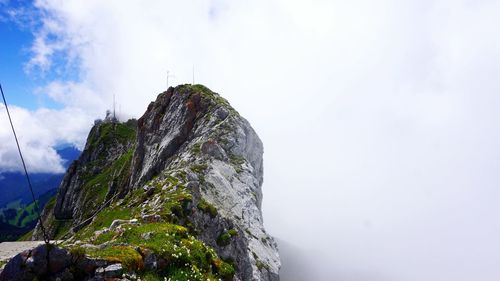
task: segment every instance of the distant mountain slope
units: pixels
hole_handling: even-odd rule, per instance
[[[7,241],[14,241],[19,239],[23,235],[33,229],[37,222],[38,218],[34,202],[26,205],[20,202],[22,200],[17,200],[9,203],[5,208],[0,208],[0,242]],[[38,201],[37,201],[41,209],[46,205],[48,201],[56,195],[58,189],[53,189],[39,196]]]
[[[25,177],[23,173],[15,172],[6,172],[0,174],[0,208],[5,206],[13,201],[21,200],[21,204],[28,204],[32,201]],[[30,176],[33,186],[35,194],[37,197],[51,190],[57,189],[62,179],[64,174],[34,173],[30,174]],[[64,165],[66,169],[72,161],[78,158],[80,151],[73,147],[68,147],[57,150],[58,153],[65,162]]]
[[[31,193],[29,191],[25,175],[21,173],[1,173],[0,178],[0,242],[16,240],[21,236],[29,231],[36,225],[37,219],[37,215],[35,205],[32,201]],[[39,173],[37,174],[30,174],[30,178],[33,186],[35,195],[38,200],[39,207],[43,208],[48,201],[57,194],[57,189],[65,174],[53,174]],[[80,151],[73,147],[67,147],[56,150],[63,160],[65,160],[64,165],[66,169],[72,161],[79,157]]]

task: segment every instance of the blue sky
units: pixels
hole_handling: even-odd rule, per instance
[[[31,109],[35,109],[38,105],[37,98],[32,94],[38,83],[34,77],[27,74],[24,70],[24,66],[29,60],[29,50],[33,36],[31,32],[27,30],[21,30],[18,25],[12,22],[1,21],[0,24],[0,33],[2,36],[2,44],[0,44],[0,64],[1,82],[8,98],[9,103],[15,104],[21,106]]]
[[[31,69],[27,66],[33,54],[31,48],[35,37],[34,35],[40,27],[39,17],[37,16],[38,10],[28,1],[7,1],[0,4],[0,33],[2,37],[0,47],[0,80],[9,103],[31,110],[35,110],[39,108],[48,108],[53,109],[62,108],[60,104],[38,93],[40,88],[50,81],[56,78],[71,79],[76,73],[74,68],[73,71],[60,71],[61,66],[65,66],[65,61],[64,56],[56,56],[53,62],[54,67],[43,71],[39,68],[35,67]],[[17,11],[14,17],[12,11]]]

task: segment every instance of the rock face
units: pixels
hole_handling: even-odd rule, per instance
[[[55,201],[44,209],[44,220],[53,239],[62,233],[61,229],[72,229],[72,235],[84,231],[87,223],[95,224],[96,218],[92,219],[101,204],[120,206],[126,204],[131,210],[131,217],[117,217],[112,219],[138,219],[144,223],[166,222],[186,226],[195,237],[213,248],[222,259],[232,262],[237,270],[232,280],[278,280],[280,264],[276,243],[265,231],[261,212],[263,173],[263,144],[248,122],[243,118],[219,95],[200,85],[182,85],[163,92],[151,103],[143,116],[135,123],[124,124],[109,122],[96,125],[90,133],[85,150],[80,158],[68,170]],[[173,205],[172,200],[181,190],[184,198]],[[156,233],[143,233],[143,240],[155,239]],[[34,238],[40,238],[40,228],[36,227]],[[156,267],[156,262],[148,262],[149,267]],[[139,193],[140,199],[128,199]],[[115,133],[118,126],[122,134]],[[65,225],[61,225],[61,221],[70,221]],[[109,126],[116,126],[110,131]]]
[[[100,123],[94,127],[92,129],[87,140],[86,146],[79,160],[73,162],[65,176],[59,189],[56,204],[54,210],[54,215],[56,219],[75,219],[80,223],[84,212],[83,207],[89,207],[89,202],[86,201],[89,197],[85,191],[85,178],[91,178],[101,172],[133,148],[133,138],[135,135],[135,121],[125,125],[114,123]],[[106,191],[107,198],[114,194],[120,187],[127,186],[127,182],[113,182],[108,186],[99,186]],[[120,127],[120,131],[115,132],[109,129],[112,127]],[[92,207],[99,206],[98,202],[93,202]],[[126,169],[129,167],[122,167]]]
[[[130,168],[126,160],[132,156],[136,132],[136,123],[133,119],[126,123],[102,122],[95,125],[90,131],[85,148],[80,157],[70,165],[59,187],[57,197],[48,203],[43,212],[44,223],[51,237],[62,235],[61,231],[72,227],[81,228],[89,217],[113,196],[118,193],[125,194],[128,190],[128,177]],[[34,239],[39,240],[44,239],[38,225],[34,231]]]
[[[172,171],[185,169],[187,164],[190,168],[187,172],[188,184],[197,204],[203,200],[216,207],[220,214],[215,218],[202,212],[196,212],[191,215],[191,221],[202,231],[199,237],[220,251],[222,257],[234,258],[243,270],[241,276],[242,280],[276,280],[280,265],[275,242],[264,230],[261,210],[262,196],[261,187],[263,180],[263,144],[247,121],[237,114],[226,101],[205,88],[178,87],[161,94],[138,122],[138,141],[132,164],[133,170],[131,181],[138,187],[161,171]],[[230,229],[237,229],[238,235],[232,237],[233,243],[227,246],[221,246],[213,242]]]

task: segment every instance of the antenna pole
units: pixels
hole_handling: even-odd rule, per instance
[[[170,71],[167,71],[167,78],[166,76],[167,80],[167,90],[169,86],[169,78],[174,77],[176,76],[174,75],[170,75]]]
[[[115,94],[113,94],[113,119],[116,120],[116,107]]]

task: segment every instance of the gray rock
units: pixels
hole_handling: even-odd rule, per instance
[[[27,258],[25,264],[26,268],[38,276],[57,273],[61,271],[67,267],[71,264],[71,256],[68,251],[57,247],[51,246],[48,255],[47,252],[47,245],[41,245],[32,250],[29,258]]]
[[[137,219],[125,220],[117,219],[112,222],[109,228],[109,231],[114,230],[120,227],[125,224],[131,224],[133,225],[138,224],[138,220]]]
[[[107,263],[103,260],[97,259],[93,259],[85,257],[85,258],[78,260],[76,263],[77,268],[84,272],[87,276],[89,276],[93,275],[96,270],[96,268],[105,266],[106,264]]]
[[[98,276],[104,276],[105,271],[104,267],[100,267],[95,270],[95,275]]]
[[[64,271],[57,274],[52,278],[50,279],[54,280],[67,281],[72,281],[74,280],[74,276],[69,269],[70,268],[66,268]]]
[[[44,244],[38,246],[32,250],[23,252],[17,255],[7,263],[3,271],[0,275],[0,280],[3,281],[32,280],[36,277],[59,278],[62,280],[72,280],[72,275],[70,276],[66,271],[72,263],[72,258],[68,251],[52,245],[48,246]]]
[[[105,278],[117,278],[121,277],[123,273],[123,269],[122,265],[118,263],[119,264],[114,264],[107,266],[104,270],[104,274]]]
[[[32,251],[29,258],[27,258],[26,263],[26,267],[36,275],[44,275],[47,273],[48,269],[47,249],[46,245],[40,245],[32,250]]]
[[[109,232],[110,230],[109,228],[105,228],[105,229],[95,231],[94,233],[94,237],[97,237],[101,235]]]
[[[229,112],[225,109],[222,107],[221,107],[216,110],[216,114],[219,119],[224,120],[229,114]]]
[[[96,246],[95,247],[100,250],[102,250],[111,244],[111,241],[107,241],[103,243]]]
[[[110,230],[114,230],[115,229],[119,226],[123,224],[125,224],[129,223],[129,220],[124,220],[116,219],[118,220],[114,220],[111,224],[109,228]]]
[[[144,267],[148,270],[157,270],[158,268],[158,259],[156,255],[151,251],[150,250],[146,250],[142,253],[143,255],[144,263]]]
[[[5,266],[3,270],[0,274],[0,281],[9,281],[28,280],[33,280],[28,277],[34,277],[35,275],[26,271],[25,263],[28,258],[29,252],[22,252],[11,259]]]
[[[153,235],[153,232],[148,232],[144,233],[141,235],[142,239],[146,240],[150,240]]]
[[[71,265],[72,261],[72,259],[71,255],[67,250],[55,247],[52,247],[49,252],[49,260],[48,269],[50,273],[56,273],[60,272]]]
[[[152,223],[159,222],[161,221],[161,217],[159,215],[155,214],[149,214],[147,215],[143,215],[141,218],[144,223]]]
[[[126,274],[125,272],[125,277],[128,279],[133,280],[137,280],[137,274],[135,273],[131,273],[127,272]]]
[[[227,159],[226,153],[225,152],[222,148],[215,140],[211,139],[208,140],[202,144],[201,149],[202,152],[211,156],[219,160],[222,160]]]
[[[95,245],[86,243],[84,244],[82,244],[81,247],[87,249],[97,249],[99,248]]]

